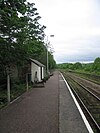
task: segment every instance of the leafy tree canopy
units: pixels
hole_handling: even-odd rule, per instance
[[[2,64],[0,67],[0,69],[4,69],[5,70],[11,66],[15,64],[20,66],[24,64],[26,61],[26,59],[32,58],[36,59],[46,65],[46,47],[44,44],[44,39],[45,35],[44,31],[46,27],[45,26],[40,24],[39,21],[41,18],[38,13],[34,3],[30,3],[25,0],[0,0],[0,64]],[[54,64],[56,64],[53,62],[55,62],[50,52],[49,55],[49,60],[51,64],[50,67]]]
[[[99,57],[95,59],[93,65],[93,71],[95,71],[100,72],[100,58]]]

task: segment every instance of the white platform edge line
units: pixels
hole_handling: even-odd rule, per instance
[[[65,83],[66,83],[66,87],[67,86],[70,93],[77,107],[82,118],[89,132],[90,133],[94,133],[89,123],[84,114],[82,110],[75,97],[69,86],[62,73],[60,73],[62,77],[63,78]]]

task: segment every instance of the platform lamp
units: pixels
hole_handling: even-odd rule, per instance
[[[48,35],[47,37],[46,47],[47,49],[47,73],[49,73],[49,66],[48,63],[49,65],[48,58],[48,47],[50,43],[49,39],[48,41]],[[54,37],[54,35],[49,35],[49,37]]]

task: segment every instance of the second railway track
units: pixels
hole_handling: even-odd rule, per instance
[[[95,133],[98,133],[100,130],[100,97],[98,97],[99,93],[98,96],[96,92],[96,94],[92,91],[91,90],[93,89],[89,89],[87,86],[87,88],[77,80],[77,81],[73,79],[76,77],[72,78],[73,77],[66,73],[65,73],[63,73],[63,74],[65,78],[68,82],[68,83],[70,86],[75,95],[80,103],[82,107],[82,109],[83,107],[85,111],[83,111],[89,115],[87,116],[90,122],[90,125],[91,123],[93,129]]]

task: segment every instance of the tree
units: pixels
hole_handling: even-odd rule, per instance
[[[82,69],[82,64],[80,62],[76,62],[78,63],[73,64],[73,68],[74,70],[77,69]]]
[[[52,54],[49,52],[49,69],[52,69],[56,68],[56,63]]]
[[[26,10],[25,1],[23,0],[2,0],[0,3],[0,34],[0,52],[1,50],[0,57],[0,63],[6,67],[10,67],[10,65],[15,63],[20,60],[19,59],[24,57],[26,53],[26,51],[24,49],[24,45],[23,41],[25,37],[25,35],[24,28],[27,22],[24,21],[24,16],[20,18],[18,14],[20,14],[24,15]],[[19,44],[23,43],[22,44],[22,45]]]
[[[82,66],[85,72],[86,71],[91,72],[92,70],[93,63],[90,63],[86,64],[82,64]]]
[[[6,67],[10,67],[13,64],[23,64],[23,63],[26,59],[27,58],[31,57],[33,52],[36,51],[35,54],[33,54],[33,58],[35,56],[36,52],[42,53],[39,47],[40,44],[41,48],[43,44],[44,32],[45,26],[40,25],[38,21],[41,18],[36,11],[38,10],[33,6],[35,5],[34,3],[30,4],[29,1],[27,4],[26,0],[3,0],[1,1],[0,2],[0,42],[0,52],[1,50],[0,57],[0,63]]]
[[[45,65],[46,65],[46,46],[44,45],[44,41],[43,41],[45,36],[44,29],[46,28],[45,26],[40,24],[39,21],[41,18],[37,12],[37,8],[35,8],[35,4],[34,3],[30,3],[25,0],[0,0],[0,64],[3,64],[0,66],[0,70],[5,73],[6,73],[7,69],[14,65],[17,65],[18,67],[25,66],[27,59],[32,58],[36,59]],[[55,62],[50,52],[49,60],[53,63]]]
[[[93,65],[93,69],[92,67],[93,71],[100,72],[100,58],[99,57],[95,59]]]

